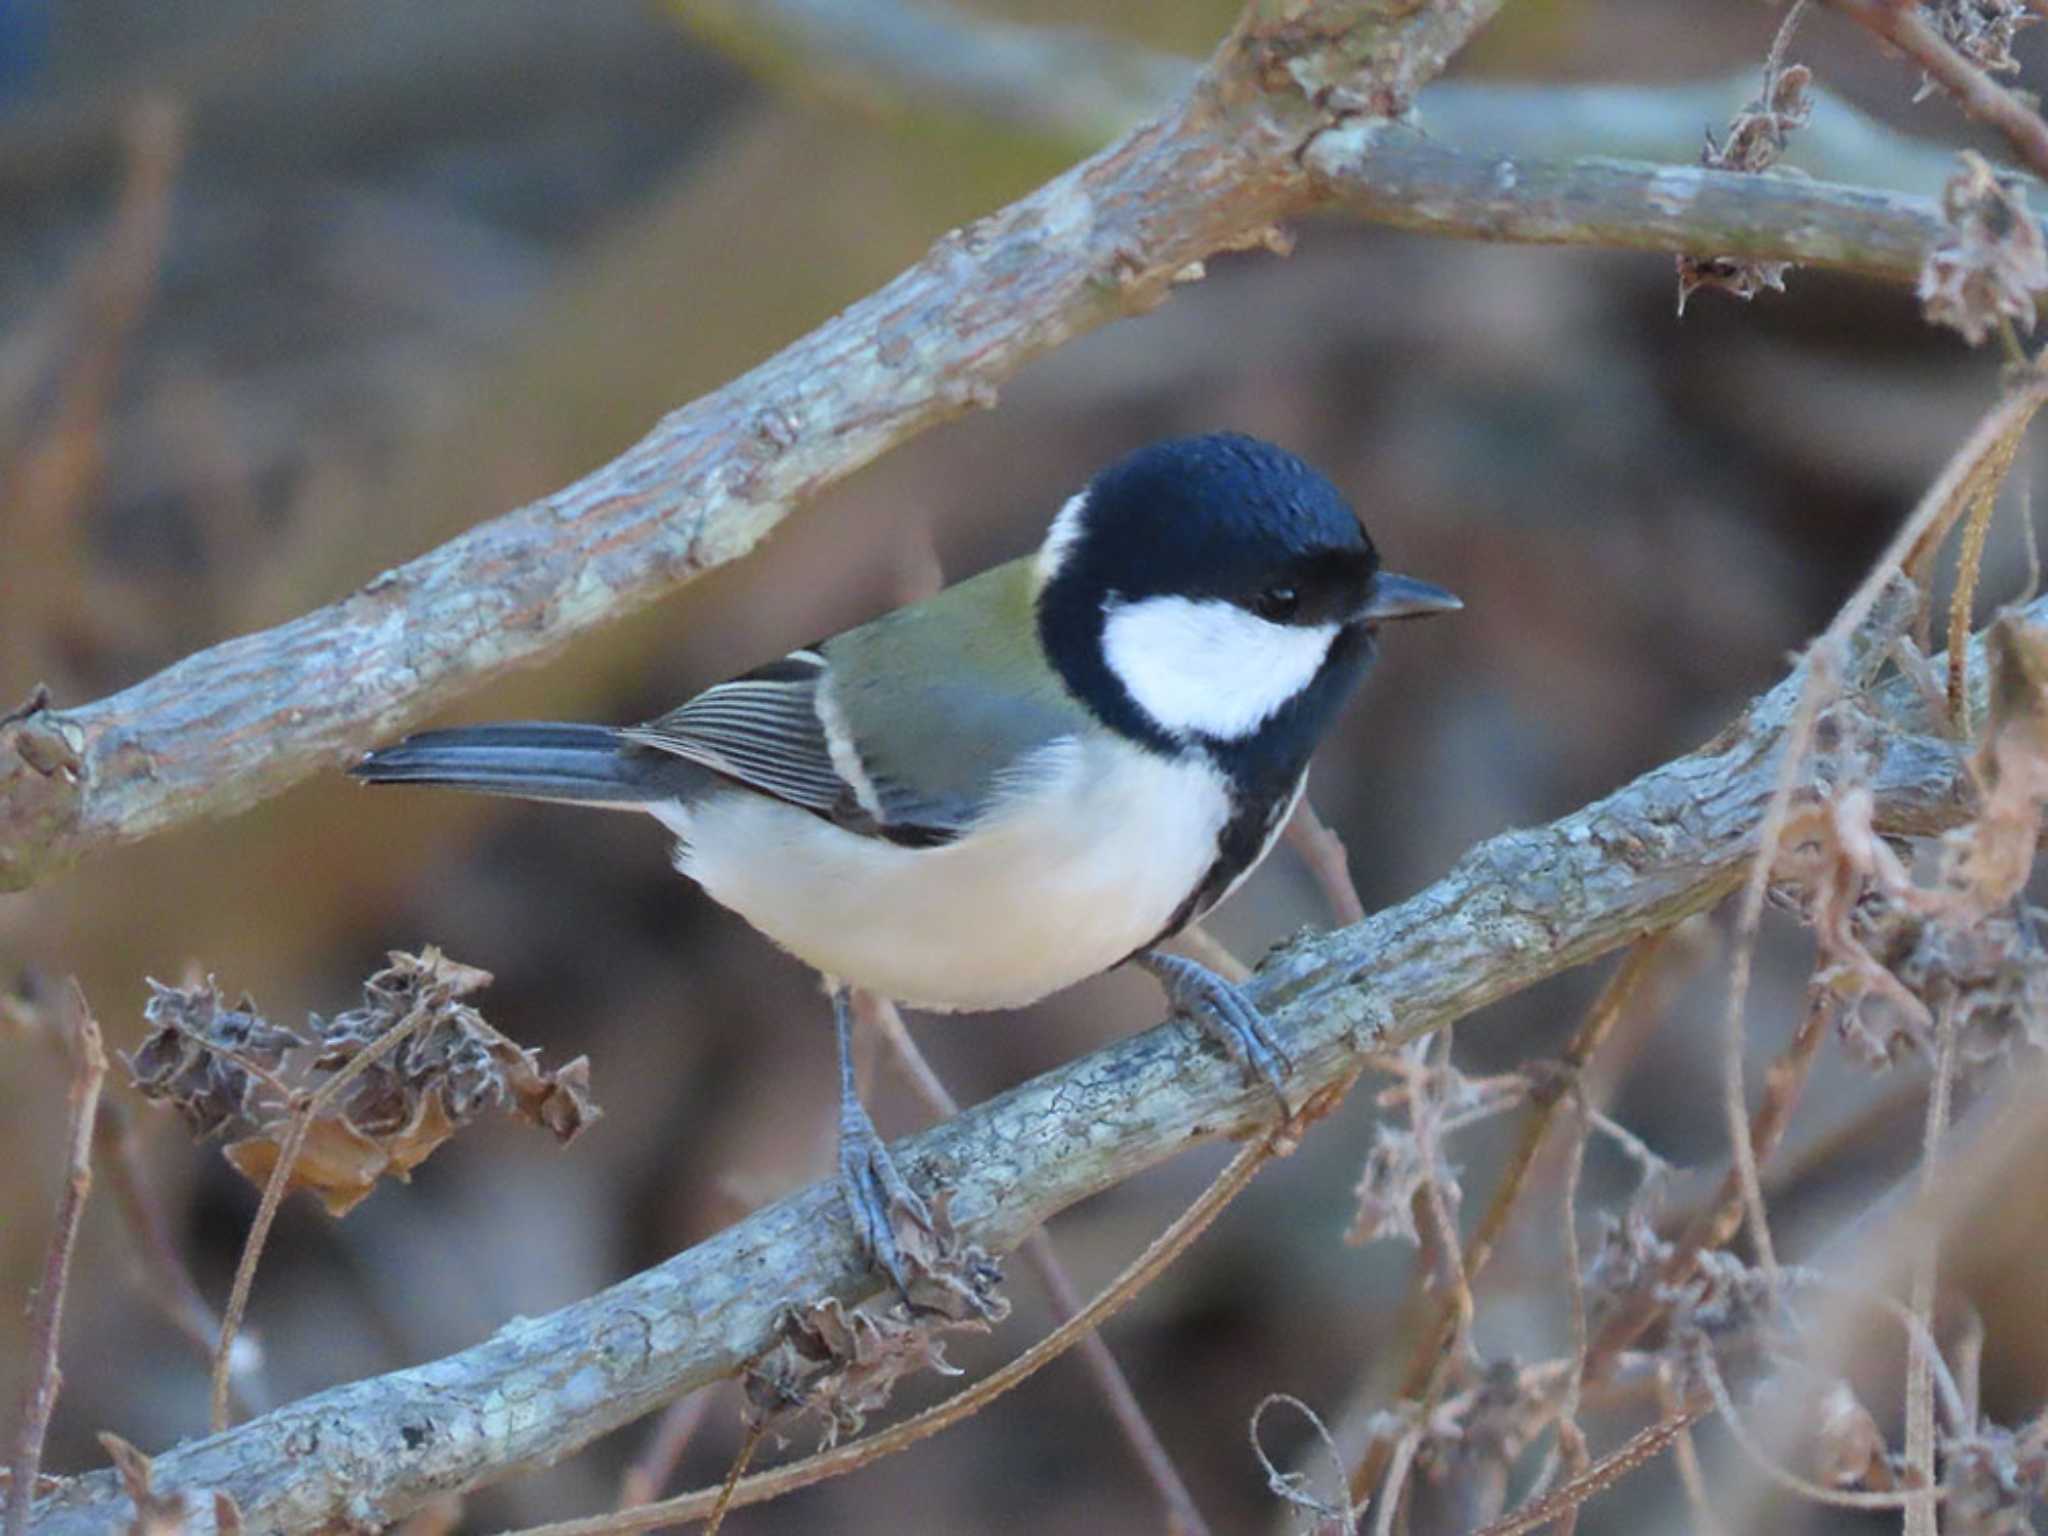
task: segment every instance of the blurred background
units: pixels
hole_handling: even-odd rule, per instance
[[[496,512],[563,485],[911,262],[941,233],[1020,195],[1089,147],[929,104],[818,88],[810,63],[641,1],[0,0],[0,708],[46,681],[61,705],[120,689],[200,646],[298,615]],[[461,715],[633,720],[922,589],[1024,551],[1096,465],[1155,436],[1229,426],[1278,439],[1345,487],[1393,565],[1459,591],[1464,615],[1399,635],[1315,769],[1312,798],[1345,839],[1368,908],[1412,893],[1482,836],[1560,815],[1711,735],[1816,631],[1995,392],[1998,361],[1922,324],[1908,293],[1804,271],[1752,305],[1704,292],[1677,318],[1670,259],[1439,243],[1328,220],[1302,227],[1293,257],[1226,257],[1157,312],[1063,348],[1005,388],[1000,407],[926,434],[794,516],[754,556],[466,701]],[[833,1063],[825,1006],[805,973],[669,871],[663,835],[638,819],[354,788],[333,776],[230,822],[186,828],[0,902],[0,983],[78,976],[116,1046],[139,1039],[145,981],[211,973],[285,1024],[348,1007],[387,949],[431,943],[496,975],[485,1014],[552,1062],[587,1052],[604,1121],[568,1150],[512,1123],[477,1125],[340,1223],[297,1201],[280,1216],[250,1312],[271,1402],[457,1349],[662,1258],[829,1168]],[[1109,1339],[1219,1530],[1275,1520],[1243,1426],[1262,1395],[1289,1391],[1337,1422],[1383,1391],[1413,1251],[1342,1244],[1373,1117],[1363,1090],[1110,1329]],[[1158,1530],[1156,1506],[1076,1364],[1064,1361],[940,1442],[734,1521],[744,1531]],[[87,1213],[49,1470],[99,1465],[101,1428],[153,1450],[205,1428],[205,1372],[141,1287],[133,1237],[104,1198]],[[1526,0],[1458,61],[1461,78],[1671,84],[1759,66],[1780,12],[1675,0]],[[1602,1083],[1613,1114],[1669,1158],[1717,1169],[1721,929],[1706,927]],[[1160,1016],[1155,988],[1118,974],[1016,1015],[911,1022],[954,1093],[974,1101]],[[0,1038],[0,1298],[30,1292],[60,1171],[64,1073],[49,1051]],[[218,1307],[257,1197],[212,1149],[120,1087],[169,1233]],[[1187,1157],[1084,1205],[1054,1229],[1084,1289],[1104,1281],[1199,1190],[1223,1154]],[[1486,1349],[1527,1359],[1562,1352],[1553,1202],[1538,1194],[1487,1284]],[[1793,49],[1830,90],[1913,135],[1982,144],[1942,99],[1911,106],[1909,72],[1825,13]],[[608,1508],[649,1427],[633,1427],[554,1470],[473,1496],[461,1525],[479,1531]],[[1100,26],[1168,53],[1205,54],[1236,12],[1230,0],[986,3],[983,14]],[[1601,979],[1567,976],[1462,1027],[1460,1058],[1484,1071],[1554,1051]],[[1305,868],[1283,850],[1211,925],[1245,959],[1325,912]],[[1987,1387],[2016,1416],[2041,1399],[2048,1343],[1995,1263],[1976,1298],[2005,1340]],[[1881,1181],[1900,1110],[1782,1204],[1791,1244]],[[1796,1022],[1809,952],[1790,925],[1770,936],[1750,1017],[1760,1061]],[[1793,1153],[1902,1088],[1828,1059]],[[1679,1528],[1673,1474],[1659,1466],[1586,1515],[1586,1531]],[[717,1480],[740,1437],[736,1393],[721,1387],[674,1486]],[[952,1355],[981,1370],[1045,1330],[1040,1292],[1013,1264],[1014,1319]],[[2001,519],[1986,574],[1987,603],[2024,585],[2022,539]],[[27,1333],[13,1301],[0,1306],[0,1403],[17,1401]],[[1456,1147],[1476,1207],[1513,1122]],[[886,1131],[918,1123],[916,1100],[886,1067],[869,1099]],[[1590,1191],[1626,1191],[1628,1170],[1596,1148]],[[1292,1422],[1267,1438],[1290,1455],[1308,1440]]]

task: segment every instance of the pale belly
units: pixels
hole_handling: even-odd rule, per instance
[[[771,939],[827,976],[918,1008],[945,1011],[1019,1007],[1108,968],[1159,936],[1211,866],[1230,804],[1222,778],[1208,767],[1174,764],[1123,743],[1063,743],[1049,750],[1030,792],[958,841],[932,848],[907,848],[845,831],[801,810],[743,790],[717,793],[692,805],[679,821],[678,867]]]

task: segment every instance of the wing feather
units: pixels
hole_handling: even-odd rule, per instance
[[[707,689],[664,717],[621,732],[628,740],[692,761],[724,777],[820,815],[854,831],[922,846],[948,841],[972,822],[977,805],[918,793],[894,779],[865,777],[857,787],[841,772],[841,763],[861,764],[863,756],[856,743],[842,743],[838,755],[819,703],[830,665],[817,651],[800,651],[739,678]]]
[[[822,656],[802,650],[745,676],[706,690],[667,715],[622,733],[630,740],[697,763],[731,779],[836,820],[856,803],[852,789],[834,765],[830,744],[816,706],[817,689],[827,667]]]
[[[1065,759],[1060,749],[1089,728],[1087,712],[1066,690],[1036,645],[1015,642],[1034,633],[1036,579],[1029,559],[1012,562],[700,694],[666,716],[624,732],[629,740],[676,755],[861,833],[921,847],[951,841]]]

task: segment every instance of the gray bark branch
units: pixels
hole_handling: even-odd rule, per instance
[[[1371,222],[1420,233],[1499,242],[1598,247],[1822,266],[1896,283],[1913,283],[1943,228],[1934,199],[1775,174],[1755,175],[1683,165],[1589,158],[1562,160],[1447,148],[1399,126],[1346,124],[1318,138],[1305,158],[1335,208]]]
[[[155,1458],[158,1487],[191,1491],[191,1536],[207,1536],[211,1490],[232,1494],[251,1531],[305,1531],[339,1520],[385,1525],[440,1494],[547,1464],[686,1391],[739,1370],[769,1343],[785,1298],[864,1297],[876,1288],[829,1181],[791,1196],[660,1265],[546,1317],[512,1323],[483,1344],[438,1361],[332,1389]],[[1505,833],[1475,847],[1437,884],[1357,925],[1297,941],[1267,957],[1253,988],[1298,1065],[1294,1086],[1302,1099],[1350,1080],[1369,1057],[1714,904],[1738,884],[1776,780],[1779,747],[1807,677],[1803,665],[1706,746],[1545,827]],[[964,1239],[1004,1253],[1061,1209],[1203,1142],[1251,1135],[1269,1123],[1273,1101],[1184,1022],[1171,1021],[1042,1076],[896,1146],[895,1157],[920,1187],[952,1190],[951,1213]],[[1881,830],[1924,834],[1959,822],[1972,794],[1959,750],[1922,717],[1919,691],[1895,679],[1861,702],[1884,719],[1883,755],[1872,782]],[[42,1503],[35,1528],[45,1536],[115,1536],[133,1515],[112,1474],[91,1473]],[[1880,639],[1857,648],[1861,676],[1878,666]],[[2033,622],[2048,622],[2048,598],[2024,610]]]
[[[1396,111],[1501,0],[1439,0],[1390,20],[1364,0],[1320,0],[1306,7],[1255,3],[1216,58],[1168,110],[1020,201],[940,240],[919,264],[728,386],[673,413],[623,455],[568,488],[488,522],[297,621],[204,650],[122,693],[69,711],[38,702],[0,723],[0,890],[23,888],[83,857],[199,818],[235,813],[403,729],[496,672],[544,657],[589,627],[623,615],[745,553],[796,505],[921,429],[994,399],[996,386],[1032,358],[1115,317],[1149,308],[1212,252],[1256,242],[1276,220],[1307,208],[1315,196],[1297,156],[1339,113],[1315,92],[1337,80]]]

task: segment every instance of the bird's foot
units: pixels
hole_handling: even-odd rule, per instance
[[[991,1323],[1007,1315],[1008,1303],[998,1291],[1001,1268],[977,1245],[961,1240],[946,1212],[949,1191],[941,1190],[929,1206],[895,1164],[859,1097],[852,1052],[853,1012],[851,992],[838,986],[832,993],[841,1077],[838,1180],[858,1241],[872,1263],[894,1287],[911,1317]]]
[[[1293,1062],[1246,991],[1193,959],[1155,949],[1140,952],[1134,959],[1160,982],[1172,1007],[1188,1016],[1222,1045],[1231,1056],[1272,1090],[1289,1116],[1295,1111],[1284,1084],[1293,1070]]]
[[[873,1263],[907,1300],[923,1266],[906,1256],[906,1245],[924,1249],[937,1231],[928,1205],[901,1174],[857,1096],[842,1100],[839,1132],[838,1179],[860,1244]]]

